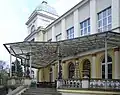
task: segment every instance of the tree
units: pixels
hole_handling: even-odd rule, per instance
[[[7,82],[8,74],[7,69],[8,71],[9,67],[5,61],[0,60],[0,84],[4,84],[4,86]]]
[[[15,73],[16,76],[21,77],[23,76],[23,70],[19,60],[16,59],[13,63],[12,61],[12,70],[13,76]]]

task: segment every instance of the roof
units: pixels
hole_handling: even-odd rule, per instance
[[[48,5],[46,1],[44,1],[38,6],[37,7],[35,10],[38,11],[44,11],[54,15],[58,15],[55,9],[56,8],[54,8],[49,5]]]
[[[87,51],[101,49],[101,48],[105,48],[105,41],[107,41],[107,44],[108,48],[111,48],[120,46],[120,33],[113,32],[109,31],[105,32],[90,35],[76,38],[72,39],[64,40],[56,42],[29,42],[23,41],[25,42],[8,43],[4,44],[4,45],[8,51],[10,53],[14,56],[19,57],[17,58],[22,58],[26,59],[26,55],[30,54],[32,59],[32,66],[41,67],[46,66],[52,63],[57,60],[58,60],[59,56],[57,55],[61,55],[61,58],[69,57],[70,56],[74,56],[83,53]],[[11,53],[10,51],[11,49]],[[59,49],[59,53],[58,51]]]

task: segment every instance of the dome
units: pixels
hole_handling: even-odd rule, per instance
[[[46,1],[44,1],[34,10],[39,11],[44,11],[54,15],[58,15],[55,9],[49,5],[48,5]]]

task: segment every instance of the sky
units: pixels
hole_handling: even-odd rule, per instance
[[[30,15],[34,10],[43,0],[0,0],[0,60],[6,61],[8,64],[10,58],[9,54],[3,45],[4,43],[8,43],[19,42],[23,41],[24,39],[28,34],[27,30],[27,26],[24,24],[27,22],[28,18]],[[54,7],[59,15],[59,16],[61,15],[74,6],[82,0],[46,0],[50,6]]]

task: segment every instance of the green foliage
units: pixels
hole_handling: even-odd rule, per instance
[[[22,67],[19,61],[16,59],[15,62],[12,62],[12,66],[13,64],[12,69],[12,75],[14,76],[15,75],[19,77],[22,77],[23,76],[23,72]]]
[[[8,74],[7,71],[3,70],[1,70],[0,73],[0,85],[4,84],[5,86],[7,83]]]

